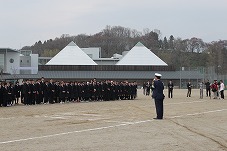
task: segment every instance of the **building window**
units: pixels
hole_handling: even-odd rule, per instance
[[[27,60],[27,63],[29,63],[29,60]]]
[[[9,61],[11,63],[15,62],[13,61],[15,60],[11,58]]]
[[[0,69],[4,69],[4,54],[0,54]]]

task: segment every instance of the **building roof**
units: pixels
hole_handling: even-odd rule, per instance
[[[157,56],[147,48],[140,42],[139,42],[121,59],[118,63],[117,61],[116,65],[149,65],[162,66],[166,66],[168,65]]]
[[[98,65],[83,51],[72,41],[63,49],[48,62],[47,63],[46,65]]]
[[[157,71],[38,71],[38,74],[30,74],[24,75],[20,74],[10,75],[3,75],[2,78],[5,79],[41,79],[39,78],[44,77],[47,79],[79,79],[77,80],[84,79],[91,79],[95,78],[100,79],[119,79],[138,80],[149,79],[153,79],[155,74]],[[161,74],[162,74],[162,79],[173,79],[171,80],[178,79],[201,79],[205,76],[204,75],[197,71],[159,71],[157,72]]]
[[[21,53],[17,50],[16,50],[9,48],[0,48],[0,52],[7,52],[5,51],[10,52],[12,52]]]

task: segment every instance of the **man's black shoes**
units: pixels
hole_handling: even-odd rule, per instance
[[[154,118],[152,119],[158,120],[162,120],[162,118]]]

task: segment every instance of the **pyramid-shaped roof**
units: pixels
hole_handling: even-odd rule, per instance
[[[63,49],[49,61],[46,65],[98,65],[84,52],[72,41]]]
[[[140,42],[138,42],[121,60],[116,63],[116,65],[147,65],[162,66],[166,66],[168,65],[157,56],[147,48]]]

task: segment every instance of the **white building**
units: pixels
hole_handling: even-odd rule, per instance
[[[20,52],[9,48],[0,48],[0,69],[1,73],[14,74],[19,74],[20,72],[19,68],[20,66]]]
[[[92,59],[93,56],[90,56],[90,57],[80,48],[73,42],[70,42],[68,45],[57,54],[48,62],[47,61],[46,65],[97,65]]]
[[[142,44],[143,43],[138,42],[129,52],[125,53],[125,54],[120,61],[115,64],[118,65],[129,65],[146,66],[169,66],[166,63],[157,56],[151,51]]]
[[[20,53],[21,53],[20,56],[20,74],[37,74],[38,70],[38,54],[32,54],[32,51],[30,50],[21,50]]]

